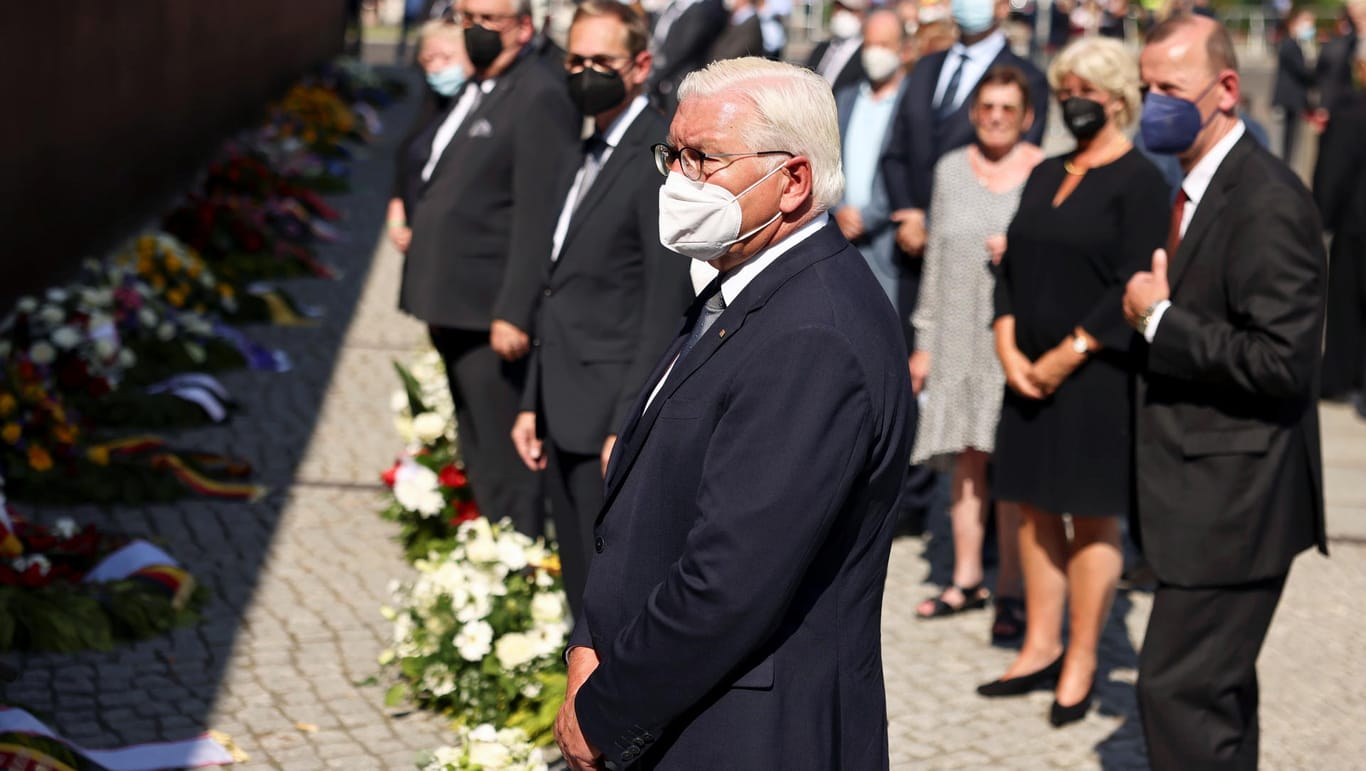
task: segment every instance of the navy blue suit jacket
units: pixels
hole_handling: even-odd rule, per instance
[[[602,661],[576,697],[577,715],[587,738],[614,762],[658,769],[884,769],[888,766],[886,715],[880,643],[881,604],[897,499],[909,457],[909,385],[900,325],[861,255],[831,223],[772,263],[740,293],[688,355],[678,362],[647,409],[644,402],[685,342],[682,329],[647,382],[615,449],[607,475],[606,502],[595,529],[597,548],[572,644],[593,647]],[[683,331],[700,310],[695,302]]]
[[[882,171],[893,211],[908,208],[929,209],[934,167],[943,154],[973,142],[976,132],[969,119],[970,98],[964,99],[959,108],[940,120],[936,119],[933,104],[935,88],[951,49],[927,56],[917,63],[911,73],[907,92],[898,109],[890,140],[882,161]],[[1029,81],[1035,121],[1025,134],[1025,140],[1041,146],[1048,112],[1050,92],[1045,76],[1031,63],[1013,54],[1008,47],[1003,48],[989,68],[1009,64],[1020,69]]]

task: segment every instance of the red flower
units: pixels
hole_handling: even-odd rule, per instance
[[[393,488],[396,482],[396,478],[397,472],[401,465],[401,461],[395,461],[394,465],[389,469],[385,471],[381,474],[382,481],[390,488]]]
[[[475,520],[480,516],[479,510],[473,501],[462,501],[454,503],[455,515],[450,521],[451,526],[457,526],[462,523]]]
[[[37,379],[37,372],[35,366],[27,359],[22,359],[19,364],[19,373],[22,380],[29,381],[33,381]]]
[[[439,472],[438,478],[441,485],[453,488],[464,488],[468,483],[468,479],[464,471],[453,464],[449,464]]]

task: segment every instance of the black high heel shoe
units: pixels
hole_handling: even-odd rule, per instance
[[[1061,653],[1056,660],[1042,669],[1032,673],[1007,679],[998,679],[978,686],[976,690],[979,695],[986,697],[1003,697],[1023,695],[1032,691],[1053,686],[1061,672],[1063,659]]]
[[[1087,714],[1091,705],[1095,689],[1094,681],[1081,701],[1073,705],[1064,707],[1055,699],[1051,705],[1049,719],[1052,726],[1056,728],[1082,720]]]

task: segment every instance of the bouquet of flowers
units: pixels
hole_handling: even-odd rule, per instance
[[[381,612],[394,623],[392,645],[380,655],[380,664],[395,667],[400,679],[388,692],[386,702],[392,706],[408,696],[423,706],[451,714],[462,724],[486,723],[523,729],[535,745],[551,742],[553,722],[565,692],[566,678],[560,655],[567,636],[566,605],[560,583],[558,561],[541,542],[516,532],[506,520],[495,525],[480,517],[459,526],[448,551],[436,551],[416,562],[417,580],[392,586],[392,605]]]
[[[531,743],[525,732],[516,728],[496,729],[493,725],[485,723],[473,728],[458,726],[456,744],[439,748],[429,753],[418,764],[421,771],[547,771],[548,767],[542,758],[540,749]]]
[[[346,140],[367,140],[366,126],[359,121],[353,109],[335,90],[317,82],[295,84],[271,110],[271,124],[275,127],[278,138],[296,137],[313,150],[326,157],[346,156],[342,142]]]
[[[381,476],[389,491],[382,516],[401,525],[400,537],[409,561],[426,556],[434,547],[450,540],[458,526],[479,516],[466,475],[460,463],[455,432],[454,409],[439,356],[433,351],[419,356],[410,370],[395,362],[395,367],[405,387],[393,395],[392,406],[395,411],[395,426],[406,445],[403,455]]]
[[[126,536],[101,532],[91,524],[80,528],[69,518],[58,519],[50,528],[22,519],[0,499],[0,650],[76,651],[91,648],[108,649],[115,640],[139,639],[166,631],[175,625],[192,621],[204,597],[191,576],[164,553],[144,541],[135,542]]]
[[[304,228],[296,222],[291,231],[285,223],[298,216],[297,210],[282,216],[262,202],[245,197],[224,195],[209,197],[193,194],[164,218],[163,225],[168,232],[195,250],[211,263],[219,278],[238,284],[261,279],[306,276],[334,277],[333,270],[317,260],[307,243],[312,237],[305,237]]]

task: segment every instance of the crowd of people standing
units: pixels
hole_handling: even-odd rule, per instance
[[[724,419],[711,438],[691,436],[715,414],[722,390],[682,399],[665,385],[696,369],[688,352],[738,330],[752,272],[770,269],[785,238],[809,245],[850,244],[869,276],[829,290],[894,311],[901,335],[878,354],[896,353],[907,376],[905,404],[887,402],[907,432],[897,486],[901,515],[924,516],[949,476],[953,580],[915,611],[923,619],[995,605],[991,639],[1023,643],[1007,671],[977,689],[985,698],[1054,690],[1054,726],[1084,718],[1096,686],[1098,644],[1120,576],[1126,522],[1159,582],[1137,686],[1154,768],[1255,767],[1257,742],[1255,660],[1294,555],[1325,544],[1316,404],[1325,295],[1332,352],[1337,311],[1348,391],[1360,388],[1366,325],[1360,286],[1340,287],[1365,245],[1366,102],[1358,89],[1336,94],[1326,121],[1314,196],[1254,139],[1241,115],[1242,91],[1230,35],[1202,14],[1176,14],[1149,29],[1141,57],[1113,36],[1087,35],[1064,46],[1045,72],[1013,52],[1003,31],[1011,6],[1003,0],[956,0],[907,24],[905,4],[870,8],[866,0],[836,0],[830,36],[799,76],[760,57],[777,58],[783,40],[766,29],[765,3],[672,0],[654,14],[616,0],[581,0],[562,49],[534,26],[526,0],[462,0],[423,27],[417,58],[430,90],[411,132],[403,142],[389,211],[389,237],[405,254],[401,307],[426,324],[442,357],[458,411],[460,449],[481,512],[539,536],[548,519],[558,540],[570,609],[612,619],[615,644],[599,628],[576,635],[592,665],[576,670],[572,659],[565,753],[589,763],[589,740],[577,733],[573,696],[607,656],[651,658],[620,611],[606,615],[601,578],[589,586],[609,543],[624,539],[658,560],[659,549],[679,548],[697,586],[735,566],[699,560],[705,521],[673,523],[653,539],[639,522],[652,494],[672,500],[716,493],[630,481],[675,465],[703,476],[730,476],[666,446],[633,471],[645,441],[640,424],[661,425],[734,462]],[[785,112],[816,76],[825,82],[836,148],[824,147],[824,97],[807,105],[817,113],[807,125]],[[1039,148],[1053,100],[1075,148],[1051,159]],[[731,104],[741,83],[759,93],[742,132],[726,113],[692,105]],[[612,588],[610,600],[649,603],[641,624],[681,596]],[[734,688],[777,687],[748,652]],[[616,760],[631,763],[655,740],[636,724]],[[982,548],[994,513],[999,571],[988,588]],[[698,705],[680,704],[659,730],[686,728]],[[846,479],[818,465],[779,471],[793,477]],[[1327,281],[1321,222],[1334,233],[1332,284]],[[782,634],[797,634],[807,617],[785,606]],[[602,527],[611,506],[630,507],[613,530]],[[589,721],[621,729],[608,704]],[[1347,58],[1366,80],[1366,45]],[[847,322],[881,334],[882,317]],[[796,351],[773,371],[792,373]]]

